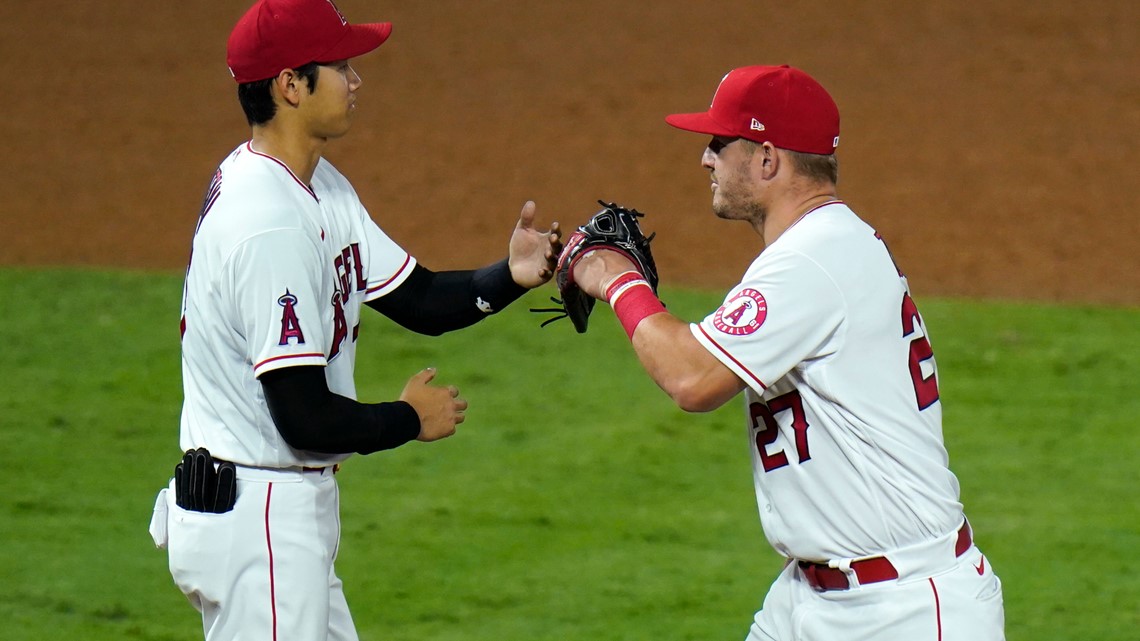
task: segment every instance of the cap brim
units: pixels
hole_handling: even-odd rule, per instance
[[[713,120],[707,112],[693,113],[673,114],[665,117],[665,121],[672,126],[687,131],[710,135],[729,136],[736,136],[735,132]]]
[[[353,58],[367,53],[377,48],[388,39],[392,31],[392,23],[349,24],[349,33],[335,46],[323,54],[321,62],[328,62]]]

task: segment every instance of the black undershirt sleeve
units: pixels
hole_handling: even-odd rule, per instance
[[[372,404],[361,403],[332,392],[328,389],[323,366],[295,366],[268,371],[259,378],[271,416],[286,443],[298,450],[334,454],[355,452],[364,454],[396,447],[416,438],[420,431],[420,422],[415,410],[406,402],[400,401]]]
[[[527,290],[515,283],[510,273],[507,258],[497,263],[475,270],[434,272],[418,264],[404,282],[389,294],[367,303],[372,308],[407,329],[422,334],[435,336],[469,326],[502,309],[522,296]]]

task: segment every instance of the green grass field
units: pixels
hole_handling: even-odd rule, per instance
[[[768,547],[757,520],[738,402],[707,415],[688,415],[675,408],[642,372],[610,311],[600,306],[588,336],[577,335],[566,321],[542,330],[528,307],[546,305],[546,288],[475,328],[436,339],[413,336],[373,313],[362,328],[357,379],[362,401],[395,398],[409,375],[427,365],[439,367],[439,381],[457,384],[472,405],[457,437],[350,460],[341,473],[343,538],[338,567],[364,641],[741,640],[781,561]],[[170,581],[164,552],[154,549],[146,530],[155,494],[179,457],[177,426],[181,400],[178,342],[180,275],[0,268],[0,456],[0,639],[200,640],[199,618]],[[1009,640],[1136,640],[1140,624],[1140,398],[1140,310],[925,299],[916,292],[939,360],[947,446],[979,544],[1004,582]],[[662,296],[676,314],[694,321],[718,304],[721,294],[665,290]]]

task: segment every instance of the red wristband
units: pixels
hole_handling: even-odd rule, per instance
[[[634,332],[639,324],[647,317],[666,311],[665,307],[656,296],[651,287],[638,273],[636,278],[627,280],[621,287],[616,287],[621,278],[607,289],[607,294],[613,293],[610,303],[628,337],[632,340]]]
[[[646,283],[644,276],[639,272],[630,270],[622,273],[615,277],[605,287],[603,295],[606,300],[612,307],[616,301],[624,291],[634,284],[641,283]]]

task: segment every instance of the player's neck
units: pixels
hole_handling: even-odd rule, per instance
[[[323,153],[325,141],[287,135],[278,128],[270,126],[255,126],[252,131],[251,145],[255,151],[274,157],[288,167],[298,179],[309,185],[316,167]]]
[[[794,225],[809,212],[830,201],[838,200],[836,193],[832,190],[819,190],[798,194],[769,209],[761,227],[758,231],[767,246],[773,243],[777,238]]]

